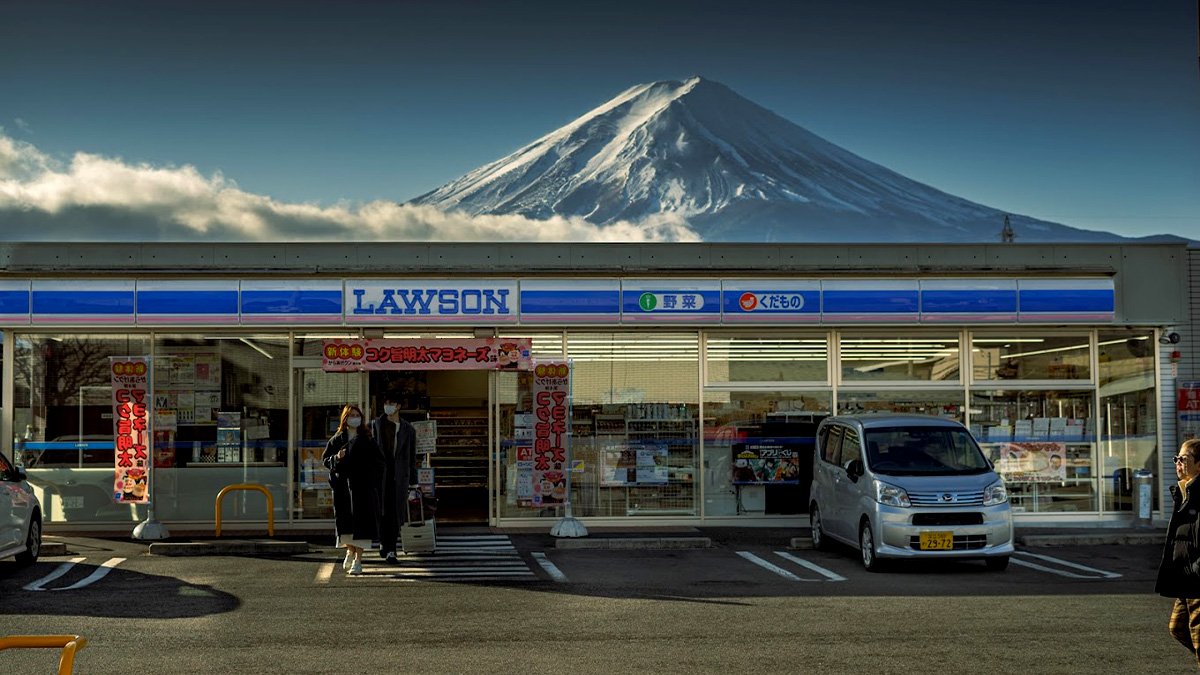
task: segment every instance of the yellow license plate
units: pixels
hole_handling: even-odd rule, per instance
[[[920,548],[923,550],[953,550],[953,532],[922,532],[920,535]]]

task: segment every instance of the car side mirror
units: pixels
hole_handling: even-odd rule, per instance
[[[855,459],[848,462],[846,466],[846,469],[848,476],[851,480],[856,482],[858,478],[866,472],[862,461],[858,459]]]
[[[21,482],[27,480],[27,475],[25,471],[22,467],[16,466],[18,467],[14,467],[12,474],[16,482]]]

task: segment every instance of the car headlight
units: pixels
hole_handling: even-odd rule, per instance
[[[985,489],[983,497],[983,505],[988,506],[1005,503],[1008,499],[1006,489],[1002,482],[998,482]]]
[[[902,488],[885,483],[876,481],[876,500],[881,504],[890,506],[905,507],[912,506],[906,491]]]

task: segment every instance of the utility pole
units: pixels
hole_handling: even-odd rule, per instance
[[[1001,243],[1014,243],[1014,233],[1011,226],[1009,214],[1005,214],[1003,227],[1000,235]]]

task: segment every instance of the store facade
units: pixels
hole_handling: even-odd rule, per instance
[[[276,528],[313,530],[329,525],[332,502],[318,458],[344,404],[356,403],[375,416],[390,393],[410,420],[435,420],[437,432],[429,460],[445,519],[503,526],[553,522],[568,494],[576,517],[589,524],[805,524],[814,426],[827,414],[884,410],[944,415],[967,423],[1007,482],[1019,522],[1117,524],[1132,518],[1132,471],[1153,471],[1157,511],[1176,442],[1174,400],[1176,350],[1159,339],[1186,321],[1186,249],[1181,245],[940,246],[678,245],[151,244],[112,247],[10,246],[0,284],[0,318],[4,327],[2,436],[5,453],[24,465],[43,505],[48,530],[131,527],[145,517],[146,505],[115,502],[111,357],[150,356],[154,438],[151,495],[156,517],[176,531],[211,527],[216,493],[230,483],[262,484],[274,496]],[[537,403],[533,363],[570,363],[570,488],[528,468]],[[262,527],[266,511],[259,494],[224,499],[223,528]],[[389,349],[386,364],[352,368],[330,364],[340,345]],[[529,362],[452,361],[478,347],[527,352]],[[436,365],[415,356],[445,349]]]

